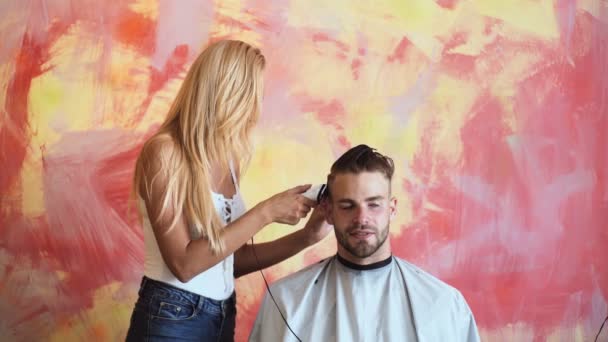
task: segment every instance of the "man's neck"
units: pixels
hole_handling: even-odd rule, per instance
[[[391,263],[392,259],[392,255],[390,255],[386,258],[382,260],[366,264],[362,264],[354,263],[342,257],[339,252],[337,255],[337,260],[343,265],[349,268],[357,270],[369,270],[381,268]]]
[[[391,257],[392,254],[388,240],[385,243],[386,245],[377,250],[374,254],[364,258],[356,257],[358,256],[353,255],[345,249],[338,243],[338,248],[337,253],[340,257],[354,264],[363,266],[383,261]]]

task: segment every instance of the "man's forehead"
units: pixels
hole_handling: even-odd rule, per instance
[[[336,174],[332,183],[330,189],[333,194],[364,193],[379,193],[375,195],[384,195],[390,188],[390,181],[380,172],[363,172],[361,173],[340,173]]]

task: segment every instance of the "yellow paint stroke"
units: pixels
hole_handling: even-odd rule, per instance
[[[249,168],[243,179],[241,187],[248,207],[252,207],[261,201],[277,193],[301,184],[317,184],[324,183],[334,159],[323,128],[311,115],[302,115],[283,127],[260,128],[256,135],[255,152]],[[256,241],[266,241],[276,238],[303,226],[306,221],[304,220],[296,227],[274,224],[269,226],[256,235]]]
[[[51,59],[44,65],[53,69],[32,80],[28,101],[30,112],[30,124],[40,143],[45,144],[51,144],[57,141],[63,132],[72,131],[82,131],[95,127],[96,119],[100,116],[99,105],[99,85],[101,81],[95,67],[100,60],[101,54],[101,42],[95,41],[92,37],[81,34],[82,25],[75,24],[69,33],[61,37],[53,46],[50,53]]]
[[[262,33],[256,25],[256,18],[254,14],[247,11],[246,10],[244,1],[235,0],[221,1],[215,1],[215,5],[214,10],[216,19],[223,18],[229,18],[235,22],[229,22],[216,20],[211,27],[210,35],[217,37],[227,37],[231,39],[235,39],[244,41],[257,47],[263,48],[261,45],[263,37]],[[240,24],[246,25],[250,29],[240,28]]]
[[[142,55],[135,50],[125,45],[121,44],[115,43],[108,60],[109,78],[99,85],[99,91],[98,95],[104,100],[101,105],[103,116],[101,127],[108,128],[113,128],[120,127],[126,129],[132,129],[138,125],[132,120],[142,110],[142,106],[146,100],[151,79],[151,75],[149,69],[150,62],[148,57]],[[164,99],[169,105],[171,101]]]
[[[554,2],[549,0],[515,0],[511,1],[495,0],[472,0],[479,14],[502,20],[507,24],[525,32],[547,39],[554,39],[559,37],[559,32],[554,11]]]
[[[158,19],[159,9],[159,1],[155,0],[136,0],[128,5],[133,12],[138,13],[149,19],[154,20]]]
[[[39,146],[35,146],[37,139],[32,139],[33,142],[28,149],[21,172],[21,178],[20,182],[21,186],[21,206],[23,214],[26,217],[34,218],[42,215],[46,211],[44,199],[43,174],[42,161],[42,154]]]
[[[78,340],[95,341],[112,341],[124,339],[131,315],[136,294],[135,290],[129,292],[127,297],[132,300],[125,300],[124,296],[121,283],[116,282],[97,289],[93,296],[93,303],[92,307],[60,322],[56,328],[55,332],[49,337],[49,341],[54,342]]]

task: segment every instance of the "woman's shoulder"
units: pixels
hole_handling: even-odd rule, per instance
[[[168,171],[175,165],[176,159],[179,160],[180,152],[175,141],[169,134],[164,133],[155,135],[148,139],[144,144],[140,153],[139,160],[138,162],[143,169],[145,173],[156,173],[161,170]]]
[[[153,159],[158,159],[162,160],[173,155],[178,152],[178,147],[173,137],[166,133],[162,133],[153,136],[145,142],[141,152],[142,158],[150,160]]]

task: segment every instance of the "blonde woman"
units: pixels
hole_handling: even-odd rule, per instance
[[[302,195],[310,185],[298,186],[273,196],[246,211],[239,188],[239,173],[248,162],[251,155],[250,134],[259,117],[263,86],[262,75],[266,60],[259,50],[241,41],[219,41],[207,47],[193,63],[162,126],[144,145],[136,164],[133,189],[138,196],[143,223],[145,246],[145,262],[144,275],[131,319],[126,341],[196,340],[201,341],[233,341],[236,311],[234,278],[280,262],[324,238],[330,230],[321,213],[314,211],[304,228],[272,242],[253,245],[246,244],[253,235],[272,222],[294,225],[307,215],[315,203]]]

